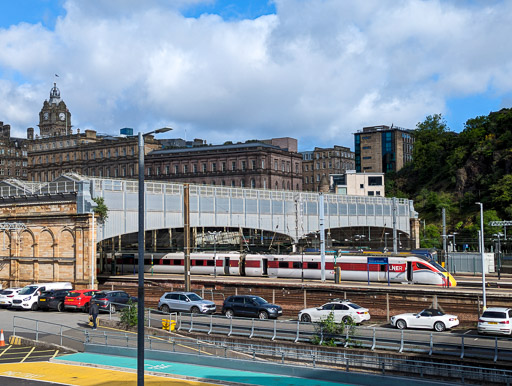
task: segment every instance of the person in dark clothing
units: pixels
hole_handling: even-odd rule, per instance
[[[93,325],[92,328],[94,330],[98,329],[97,328],[97,319],[99,311],[99,308],[97,303],[95,302],[91,302],[89,309],[89,313],[92,318]]]

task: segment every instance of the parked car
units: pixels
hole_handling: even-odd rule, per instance
[[[233,296],[229,296],[223,303],[222,312],[226,317],[231,318],[234,316],[257,317],[260,319],[277,318],[282,315],[282,308],[277,305],[269,303],[261,297],[252,295],[237,295]]]
[[[486,333],[512,335],[512,308],[498,307],[491,307],[486,309],[478,320],[477,331],[482,334]]]
[[[319,322],[328,318],[331,313],[333,314],[335,322],[340,323],[342,322],[346,324],[353,322],[359,324],[366,320],[370,320],[370,315],[369,310],[358,305],[348,300],[335,300],[320,306],[322,307],[304,309],[300,311],[298,316],[300,321],[305,322]]]
[[[105,311],[115,313],[119,309],[126,307],[127,303],[131,301],[135,303],[137,302],[137,298],[131,296],[124,291],[116,290],[112,291],[100,291],[94,294],[90,302],[96,302],[99,306],[100,311]]]
[[[12,304],[12,300],[15,295],[17,295],[22,288],[8,288],[0,291],[0,307],[2,307],[6,308],[11,306]]]
[[[195,293],[193,292],[166,292],[160,299],[158,305],[158,309],[167,313],[172,311],[183,312],[213,314],[216,310],[216,306],[214,302],[204,299]]]
[[[439,332],[452,328],[460,324],[457,316],[443,313],[442,311],[435,309],[426,309],[418,313],[406,313],[397,315],[391,317],[391,325],[397,327],[398,329],[413,328],[433,329]]]
[[[59,290],[64,289],[71,290],[73,285],[69,282],[53,282],[51,283],[37,283],[26,286],[20,290],[18,294],[13,297],[11,307],[15,309],[29,309],[33,311],[36,311],[38,307],[38,299],[41,294],[46,291],[55,290]]]
[[[89,312],[89,304],[92,297],[95,293],[99,292],[99,290],[91,289],[82,289],[70,291],[66,297],[64,302],[64,306],[66,310],[81,310],[85,312]]]
[[[69,292],[69,290],[61,289],[59,290],[53,290],[42,292],[38,299],[38,308],[44,311],[47,311],[51,309],[56,310],[60,312],[64,311],[64,303],[65,299]]]

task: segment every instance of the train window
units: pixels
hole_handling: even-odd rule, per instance
[[[279,268],[289,268],[289,266],[288,262],[279,262]]]
[[[310,269],[319,269],[319,263],[315,262],[308,262],[307,264],[307,268]]]
[[[206,261],[207,265],[208,266],[214,266],[214,261],[212,260],[208,260]]]
[[[152,261],[151,259],[144,259],[144,264],[147,265],[151,265]]]
[[[428,271],[429,267],[424,264],[420,263],[417,262],[416,265],[417,268],[420,269],[427,269]]]
[[[204,265],[204,260],[193,260],[195,264],[193,265],[198,266],[204,266],[205,264]]]
[[[293,262],[293,268],[299,269],[303,267],[302,266],[300,262]]]
[[[173,261],[173,265],[182,265],[182,260],[178,259],[174,259]]]

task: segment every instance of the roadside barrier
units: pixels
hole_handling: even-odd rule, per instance
[[[3,330],[2,328],[0,335],[0,347],[6,346],[5,345],[5,343]]]

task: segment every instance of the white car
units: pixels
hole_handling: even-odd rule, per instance
[[[485,310],[482,315],[478,320],[477,329],[478,333],[486,333],[512,335],[512,308],[498,307],[490,307]]]
[[[398,329],[413,328],[433,329],[439,332],[452,328],[460,324],[457,316],[443,313],[442,311],[435,309],[426,309],[418,313],[406,313],[397,315],[391,317],[391,325],[397,327]]]
[[[8,288],[0,291],[0,306],[3,307],[10,307],[12,304],[12,300],[15,295],[17,295],[22,288]]]
[[[322,307],[304,309],[300,311],[298,317],[301,322],[319,322],[326,319],[333,312],[335,322],[340,323],[348,323],[352,322],[359,323],[370,319],[370,315],[369,310],[347,300],[345,301],[332,301],[321,306]]]

